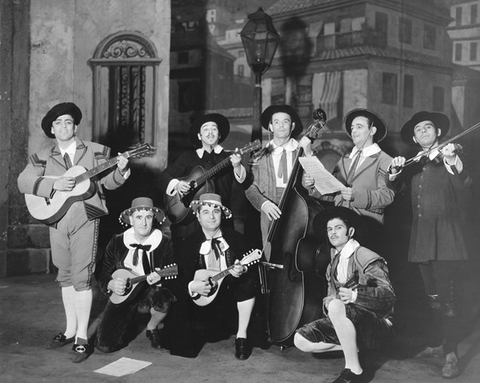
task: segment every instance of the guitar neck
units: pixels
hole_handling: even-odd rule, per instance
[[[115,157],[111,159],[110,159],[103,163],[75,177],[76,184],[77,183],[79,183],[89,179],[114,166],[117,164],[117,158],[119,157]],[[129,157],[128,153],[125,153],[121,155],[127,158]]]
[[[227,157],[227,158],[223,160],[219,163],[210,169],[208,170],[201,176],[196,180],[196,185],[201,185],[208,181],[211,178],[217,173],[231,164],[230,157]]]

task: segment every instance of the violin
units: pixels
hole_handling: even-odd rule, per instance
[[[419,161],[423,156],[429,156],[433,151],[438,151],[438,155],[436,155],[434,161],[439,162],[443,160],[443,156],[440,150],[450,143],[451,143],[480,127],[480,122],[479,122],[472,126],[468,129],[449,139],[440,145],[426,151],[423,151],[415,156],[405,161],[404,165],[395,167],[398,171],[399,170]],[[462,152],[463,148],[461,144],[455,143],[455,151],[457,154]]]

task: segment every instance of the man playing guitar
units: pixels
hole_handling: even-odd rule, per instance
[[[218,172],[201,192],[213,192],[219,194],[227,207],[231,207],[232,186],[234,182],[243,183],[246,178],[246,171],[241,162],[241,154],[226,152],[220,144],[228,137],[230,126],[228,119],[221,114],[211,113],[196,119],[192,124],[189,132],[190,140],[196,149],[182,153],[179,158],[162,172],[159,181],[161,190],[166,199],[176,196],[182,197],[189,193],[192,185],[181,178],[186,177],[195,169],[200,167],[204,170],[209,170],[230,156],[233,169],[229,167],[224,168]],[[191,233],[198,227],[197,220],[192,218],[181,222],[173,222],[171,229],[174,243]],[[190,201],[196,196],[192,195]]]
[[[113,171],[103,172],[92,185],[95,192],[88,199],[75,201],[56,221],[48,223],[52,225],[49,231],[53,264],[58,268],[57,283],[62,287],[62,296],[66,317],[66,328],[44,346],[48,349],[58,348],[73,342],[74,355],[72,361],[77,363],[85,360],[93,351],[93,346],[88,342],[87,333],[93,296],[91,287],[92,277],[95,269],[100,216],[108,215],[103,188],[113,190],[123,185],[130,173],[127,167],[128,159],[123,156],[119,156]],[[93,142],[83,141],[75,136],[82,117],[80,109],[74,103],[66,102],[53,106],[42,120],[41,126],[47,136],[55,140],[55,144],[31,156],[29,162],[18,178],[18,186],[21,193],[42,197],[48,201],[55,193],[72,191],[75,187],[75,177],[63,176],[66,171],[74,165],[90,169],[100,166],[110,160],[110,148]]]

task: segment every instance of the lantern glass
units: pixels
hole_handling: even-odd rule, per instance
[[[279,43],[280,37],[274,27],[271,17],[264,13],[261,7],[257,12],[248,16],[249,20],[240,33],[248,62],[253,71],[258,74],[263,74],[271,65],[275,53]]]

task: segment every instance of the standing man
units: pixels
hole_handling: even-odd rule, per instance
[[[169,280],[162,281],[158,273],[165,272],[168,277],[168,271],[174,263],[173,247],[170,238],[164,235],[158,227],[163,223],[165,216],[161,210],[153,206],[151,198],[140,197],[133,200],[130,208],[125,210],[120,216],[120,223],[132,226],[121,234],[113,236],[106,248],[98,279],[100,287],[105,294],[117,298],[115,304],[109,299],[97,329],[96,342],[96,347],[103,352],[113,352],[125,347],[134,335],[129,333],[130,329],[136,330],[135,325],[135,317],[137,312],[151,314],[150,319],[147,325],[146,335],[154,349],[161,349],[161,343],[159,326],[163,327],[162,323],[166,316],[172,303],[176,300],[169,287]],[[130,290],[126,280],[141,276],[146,276],[146,284],[141,282]],[[112,276],[118,269],[122,270],[119,276]],[[125,300],[119,300],[126,293]]]
[[[93,351],[93,347],[88,341],[87,333],[92,303],[92,293],[91,284],[96,262],[99,221],[100,216],[108,214],[103,188],[113,190],[123,185],[130,173],[127,167],[129,161],[124,156],[117,156],[117,166],[113,171],[105,172],[95,182],[96,191],[89,199],[73,202],[66,212],[49,230],[53,264],[58,268],[57,283],[62,287],[62,296],[66,319],[66,328],[44,346],[48,349],[58,348],[73,342],[73,363],[83,362]],[[80,109],[73,103],[68,102],[55,105],[43,118],[41,126],[47,136],[56,140],[55,145],[31,156],[30,161],[18,178],[18,185],[20,192],[48,198],[58,191],[70,192],[75,186],[75,178],[62,176],[71,165],[78,165],[91,170],[110,159],[110,148],[93,142],[83,141],[75,136],[82,117]]]
[[[393,332],[391,317],[396,297],[389,278],[389,273],[385,260],[377,254],[364,247],[356,240],[358,231],[362,229],[362,222],[360,217],[350,209],[343,207],[330,207],[316,215],[313,223],[315,231],[319,234],[325,232],[332,247],[330,251],[331,260],[326,273],[328,292],[323,301],[325,317],[305,325],[298,330],[293,338],[295,346],[305,352],[319,353],[342,350],[345,358],[345,368],[334,383],[362,382],[363,369],[358,358],[358,349],[377,349]]]
[[[282,212],[278,206],[291,174],[295,160],[301,147],[305,148],[305,155],[311,155],[310,140],[305,136],[300,142],[295,139],[303,130],[303,125],[297,112],[290,105],[274,105],[267,108],[262,114],[260,120],[262,127],[273,134],[273,139],[254,157],[251,169],[252,182],[245,193],[248,200],[261,214],[261,224],[262,240],[265,247],[270,222],[280,218]],[[265,255],[269,258],[269,254],[267,250]]]
[[[178,263],[181,276],[176,294],[178,301],[166,324],[166,334],[171,337],[169,347],[172,354],[187,357],[196,357],[205,342],[226,338],[236,331],[235,350],[236,359],[247,360],[252,353],[252,346],[246,335],[255,302],[257,286],[248,266],[240,263],[248,248],[243,236],[229,227],[222,225],[224,219],[229,219],[232,215],[231,211],[222,204],[219,194],[205,193],[197,200],[192,201],[191,206],[201,227],[182,242],[178,252]],[[224,278],[219,286],[213,284],[211,279],[200,275],[206,268],[213,276],[228,269]],[[213,300],[206,304],[199,304],[201,300],[211,296]],[[211,295],[215,290],[217,295]]]
[[[389,155],[382,151],[377,143],[383,140],[387,134],[387,126],[381,117],[369,109],[355,109],[346,114],[344,121],[344,128],[353,141],[354,146],[351,152],[340,159],[333,172],[334,176],[345,185],[344,189],[336,193],[322,196],[314,186],[314,179],[305,173],[302,182],[303,186],[308,189],[311,196],[324,201],[333,201],[335,206],[343,206],[351,209],[363,217],[369,226],[370,236],[367,245],[372,246],[373,239],[378,240],[379,232],[381,232],[384,221],[384,209],[394,201],[395,192],[386,186],[385,175],[392,159]]]
[[[418,264],[430,305],[442,326],[444,341],[441,347],[429,347],[421,354],[426,355],[445,355],[445,363],[442,369],[442,377],[453,378],[459,375],[457,348],[463,326],[458,304],[462,286],[465,282],[468,256],[468,236],[469,228],[465,218],[468,214],[469,189],[471,180],[460,158],[455,152],[455,148],[452,143],[439,148],[439,142],[448,132],[450,125],[449,117],[441,113],[422,111],[417,113],[402,127],[401,136],[407,144],[418,146],[421,150],[412,166],[401,170],[406,161],[403,156],[392,159],[388,180],[397,190],[401,185],[400,178],[404,178],[410,182],[413,219],[411,230],[408,260]]]
[[[227,153],[220,144],[228,137],[230,126],[228,119],[221,114],[213,113],[198,118],[191,124],[189,135],[192,143],[196,149],[192,151],[185,152],[172,164],[165,169],[160,177],[160,187],[165,196],[167,201],[184,196],[190,191],[190,183],[181,179],[189,176],[195,168],[200,167],[207,171],[229,157],[233,168],[227,167],[219,171],[213,178],[214,192],[220,195],[226,206],[231,207],[232,187],[234,182],[243,183],[246,177],[246,171],[241,162],[242,156],[237,153]],[[195,219],[192,225],[180,222],[173,222],[172,233],[174,244],[194,231],[198,225]]]

